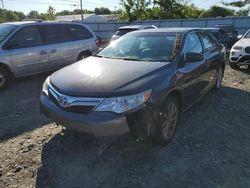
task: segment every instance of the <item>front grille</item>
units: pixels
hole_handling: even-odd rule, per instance
[[[237,61],[239,59],[236,57],[231,57],[232,62],[233,61]]]
[[[52,87],[50,87],[49,90],[48,95],[49,93],[49,99],[55,104],[62,109],[66,111],[77,113],[88,113],[92,111],[103,99],[99,98],[91,98],[77,97],[73,97],[67,96],[70,100],[72,104],[70,104],[64,107],[59,103],[58,98],[63,95],[58,92]],[[63,96],[65,96],[64,94]]]
[[[248,47],[246,47],[245,50],[246,53],[250,53],[250,46]]]
[[[96,106],[69,106],[71,107],[62,108],[65,110],[70,112],[81,113],[87,113],[91,112],[94,108]]]

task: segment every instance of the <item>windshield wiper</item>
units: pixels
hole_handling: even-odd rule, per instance
[[[95,54],[91,56],[98,57],[102,58],[103,56],[96,54]]]
[[[135,61],[142,61],[142,59],[138,59],[130,58],[121,58],[122,60]]]

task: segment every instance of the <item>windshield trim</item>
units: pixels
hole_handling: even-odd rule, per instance
[[[247,31],[243,38],[250,39],[250,30],[248,31]]]

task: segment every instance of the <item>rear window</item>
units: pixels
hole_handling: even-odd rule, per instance
[[[74,40],[78,40],[89,39],[93,37],[93,36],[89,30],[82,26],[78,25],[75,25],[71,24],[73,25],[68,25],[69,32],[70,32]]]
[[[115,35],[120,36],[122,36],[130,32],[138,30],[136,29],[118,29],[120,30],[116,31]]]

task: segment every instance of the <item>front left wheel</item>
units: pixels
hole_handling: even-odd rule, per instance
[[[4,69],[0,67],[0,90],[1,90],[5,89],[8,85],[10,81],[10,77],[9,72]]]
[[[156,125],[156,128],[152,136],[153,137],[153,141],[155,144],[164,145],[168,144],[169,142],[172,138],[174,134],[180,118],[180,107],[179,102],[177,98],[173,96],[169,96],[165,102],[163,108],[162,108],[160,116]]]

